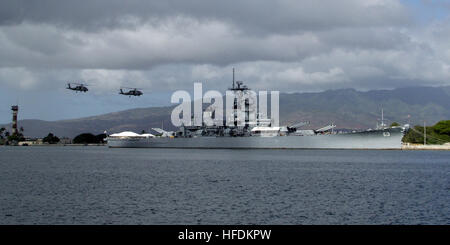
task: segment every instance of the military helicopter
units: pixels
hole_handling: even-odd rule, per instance
[[[119,94],[124,95],[128,95],[129,97],[134,96],[139,96],[143,95],[143,92],[139,90],[136,88],[130,88],[122,87],[124,88],[120,88],[120,90]],[[123,89],[128,89],[128,91],[124,92]]]
[[[68,85],[67,89],[73,90],[77,92],[87,92],[88,90],[89,89],[85,86],[89,86],[87,85],[76,83],[68,83]],[[72,87],[71,84],[75,85],[77,86]]]

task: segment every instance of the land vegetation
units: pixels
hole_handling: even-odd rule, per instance
[[[50,133],[45,137],[43,138],[43,142],[46,143],[51,144],[55,144],[61,141],[60,140],[57,136],[56,136],[51,133]]]
[[[417,125],[410,129],[405,135],[402,140],[405,143],[420,144],[424,144],[424,134],[426,131],[426,144],[437,144],[441,145],[450,142],[450,120],[444,120],[439,122],[432,126],[428,126],[426,127]]]
[[[105,143],[104,140],[106,138],[106,134],[102,134],[96,135],[89,133],[82,133],[74,138],[73,141],[74,144],[100,144]]]
[[[22,126],[17,133],[13,134],[6,130],[7,129],[3,127],[1,128],[0,129],[0,145],[7,144],[8,144],[11,142],[17,142],[25,140],[25,138],[23,134],[24,130]]]

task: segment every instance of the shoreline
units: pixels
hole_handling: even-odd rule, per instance
[[[450,150],[450,145],[426,145],[410,144],[406,144],[404,145],[403,145],[399,148],[395,149],[389,148],[390,149],[384,148],[375,149],[369,148],[365,149],[357,148],[308,148],[298,149],[301,150],[404,150],[408,151],[425,150],[434,150],[445,151]],[[22,146],[27,147],[25,146],[38,147],[54,147],[77,146],[107,146],[105,147],[109,146],[105,143],[106,144],[41,144],[19,145],[0,145],[1,146]],[[248,149],[257,149],[255,148],[245,148]]]
[[[107,146],[107,144],[30,144],[24,145],[18,144],[20,145],[0,145],[1,146],[10,146],[27,147],[56,147],[73,146]]]
[[[450,145],[430,145],[412,144],[404,144],[406,145],[402,145],[402,150],[450,150]]]

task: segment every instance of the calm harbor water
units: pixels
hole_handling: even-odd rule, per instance
[[[0,224],[450,224],[450,151],[307,150],[207,150],[161,149],[111,149],[104,147],[0,147]]]

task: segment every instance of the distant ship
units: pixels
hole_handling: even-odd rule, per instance
[[[308,122],[302,122],[289,126],[273,127],[270,119],[257,119],[255,124],[253,125],[246,122],[244,126],[237,126],[236,122],[231,126],[181,126],[177,132],[169,132],[159,128],[153,128],[159,135],[147,134],[138,134],[131,132],[125,132],[110,135],[106,138],[108,146],[112,148],[181,148],[226,149],[401,149],[402,144],[401,140],[405,132],[409,125],[391,127],[387,127],[384,121],[383,109],[381,123],[374,129],[369,129],[361,131],[341,132],[335,132],[334,129],[337,125],[331,124],[316,130],[303,130],[300,128],[308,124]],[[233,73],[233,85],[230,90],[234,92],[247,92],[250,90],[239,81],[235,87],[234,77]],[[236,102],[233,109],[237,109]]]

